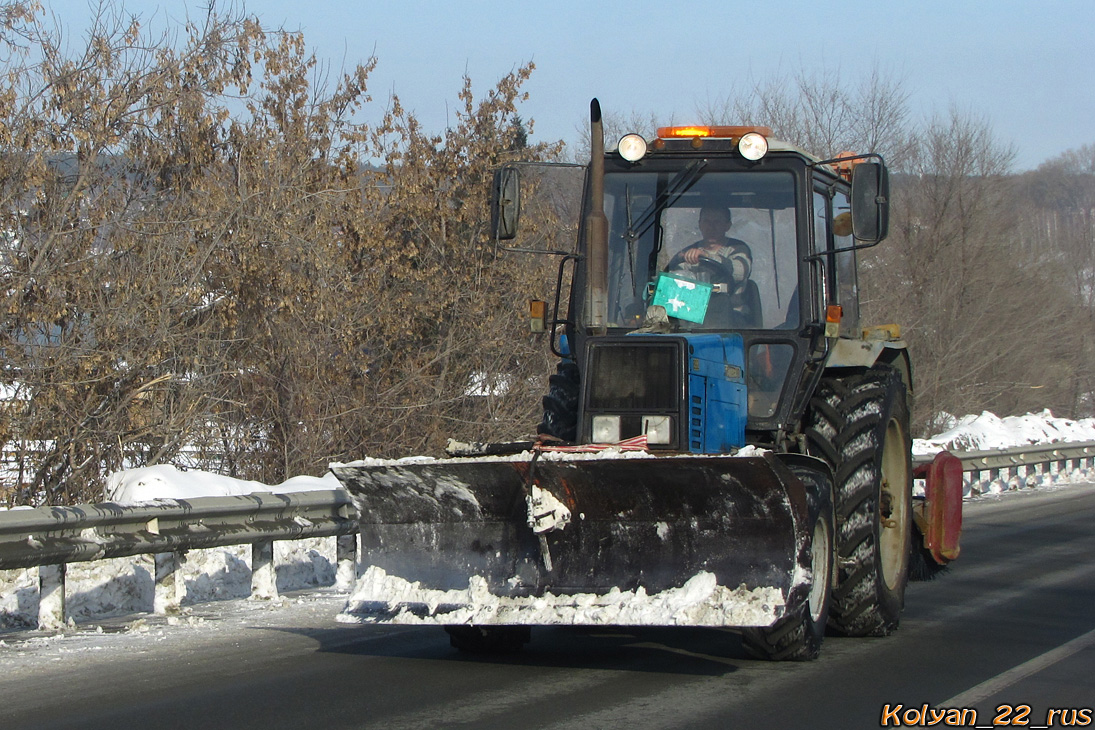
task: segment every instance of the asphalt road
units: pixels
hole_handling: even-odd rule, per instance
[[[967,504],[962,558],[941,579],[909,586],[901,628],[890,637],[879,639],[828,639],[818,662],[778,665],[747,659],[735,632],[722,630],[538,629],[524,653],[504,658],[470,658],[451,649],[441,629],[363,627],[334,623],[338,597],[323,594],[289,600],[277,607],[237,601],[228,616],[219,605],[198,607],[176,627],[150,618],[97,632],[86,627],[61,639],[25,633],[0,636],[0,728],[320,728],[648,728],[858,728],[947,725],[943,710],[967,708],[964,726],[1061,727],[1095,724],[1095,485],[1078,485],[1055,491],[1004,495],[999,501]]]

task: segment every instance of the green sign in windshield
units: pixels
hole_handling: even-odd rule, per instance
[[[652,304],[664,307],[668,316],[695,323],[703,323],[713,288],[711,284],[691,280],[663,273],[659,275]]]

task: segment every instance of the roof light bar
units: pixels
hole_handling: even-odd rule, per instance
[[[657,137],[663,139],[690,139],[698,137],[713,138],[740,138],[750,133],[754,133],[767,137],[771,136],[772,132],[770,128],[761,126],[723,125],[692,125],[688,126],[679,126],[661,127],[657,129]]]
[[[661,147],[663,139],[691,139],[693,148],[701,148],[704,138],[721,139],[729,139],[737,144],[738,150],[746,160],[756,161],[764,157],[768,150],[767,137],[773,133],[770,128],[758,126],[698,126],[662,127],[657,129],[656,147]]]

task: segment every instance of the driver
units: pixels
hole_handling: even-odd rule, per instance
[[[699,215],[699,228],[703,238],[678,252],[668,263],[665,271],[680,271],[695,278],[717,285],[724,284],[725,288],[716,288],[716,294],[728,295],[728,307],[737,319],[751,320],[755,317],[754,306],[748,291],[748,286],[753,262],[751,250],[744,241],[726,236],[732,224],[731,211],[726,207],[709,201],[702,204]]]

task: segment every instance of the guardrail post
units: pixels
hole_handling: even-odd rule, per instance
[[[182,569],[185,562],[185,552],[179,552],[159,553],[155,554],[154,614],[161,614],[176,613],[180,610],[182,601],[186,593],[185,581],[182,575]]]
[[[356,580],[357,574],[358,534],[341,535],[336,538],[336,571],[335,588],[341,590],[351,590]]]
[[[278,598],[274,560],[273,541],[264,541],[252,543],[252,599],[273,600]]]
[[[65,609],[66,564],[62,563],[54,565],[42,565],[38,566],[39,580],[39,599],[38,628],[42,630],[51,630],[63,628],[66,620]]]

